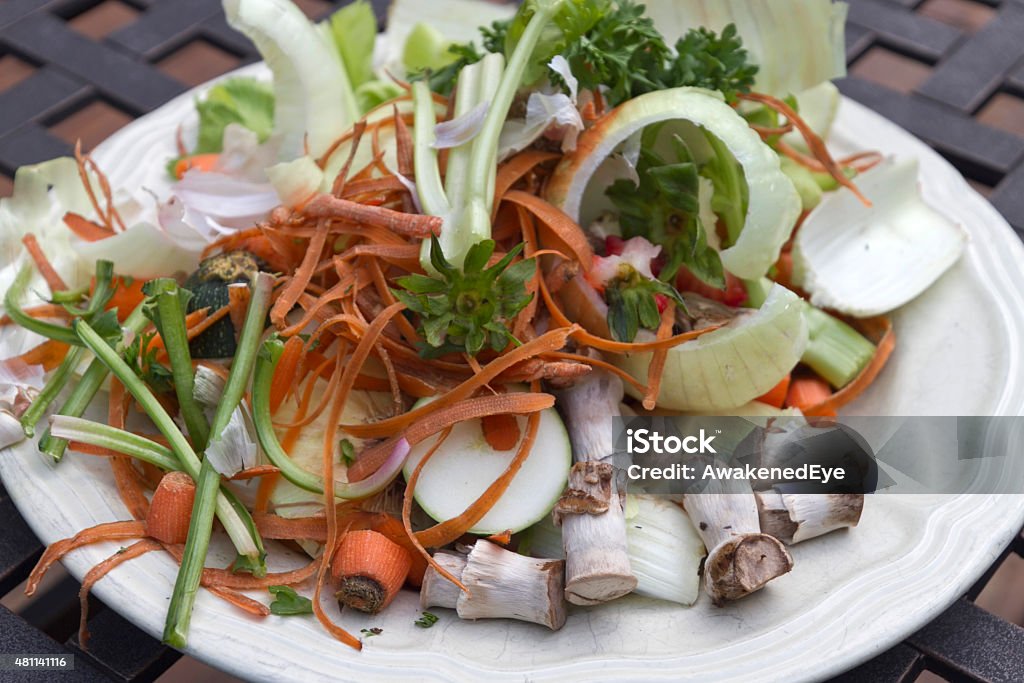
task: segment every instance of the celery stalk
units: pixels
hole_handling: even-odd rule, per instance
[[[563,4],[560,0],[539,3],[505,66],[499,54],[490,55],[476,65],[464,68],[460,77],[456,103],[465,91],[467,101],[459,111],[469,111],[481,101],[487,101],[489,105],[481,130],[469,144],[468,160],[463,159],[467,151],[456,151],[454,167],[450,165],[445,180],[449,210],[436,214],[446,218],[442,234],[445,238],[442,250],[447,260],[460,269],[470,247],[490,237],[497,154],[501,130],[534,50],[546,27]],[[417,181],[427,177],[430,184],[436,173],[436,154],[421,153],[415,159]],[[436,273],[430,258],[431,244],[424,241],[420,257],[421,264],[428,273]],[[432,133],[418,132],[418,138],[424,140]],[[424,116],[424,125],[430,122]]]
[[[875,352],[875,346],[849,325],[842,321],[809,304],[805,304],[803,313],[808,325],[809,341],[801,361],[807,365],[836,388],[841,388],[853,380],[870,361]]]

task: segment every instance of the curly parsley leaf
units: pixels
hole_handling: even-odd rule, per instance
[[[397,283],[403,288],[393,290],[396,297],[420,318],[420,333],[426,341],[420,353],[425,357],[434,357],[453,352],[464,352],[474,356],[486,347],[500,353],[509,343],[518,343],[508,328],[510,321],[533,299],[525,285],[536,273],[535,259],[526,259],[511,263],[524,246],[518,245],[492,266],[486,267],[496,247],[494,240],[484,240],[474,245],[467,254],[461,271],[446,260],[435,236],[432,243],[431,262],[440,277],[415,274],[400,278]]]
[[[447,52],[453,57],[446,65],[436,69],[424,68],[413,72],[409,77],[409,81],[426,80],[432,91],[445,96],[450,96],[455,87],[459,74],[464,67],[480,61],[484,56],[473,43],[448,45]]]
[[[747,62],[747,54],[734,24],[728,24],[719,35],[704,27],[692,29],[675,45],[676,56],[669,64],[661,79],[663,87],[694,86],[722,92],[729,102],[735,101],[737,93],[749,91],[759,67]]]
[[[623,0],[595,23],[585,35],[567,45],[563,53],[582,89],[595,89],[601,85],[609,86],[604,96],[612,107],[634,96],[662,88],[660,76],[666,62],[671,56],[671,52],[650,18],[644,16],[644,7],[629,0]],[[554,82],[561,84],[559,76],[549,74]]]
[[[267,591],[276,597],[270,605],[271,613],[281,616],[287,616],[311,614],[313,613],[312,603],[310,599],[300,595],[292,588],[288,586],[270,586]]]
[[[680,139],[675,138],[678,161],[671,163],[665,161],[647,146],[642,148],[637,168],[640,181],[638,186],[628,179],[618,179],[605,192],[617,208],[624,239],[639,236],[663,247],[667,259],[658,277],[663,281],[672,281],[682,264],[706,284],[722,289],[725,287],[724,271],[717,251],[708,245],[705,229],[699,217],[699,184],[700,170]]]

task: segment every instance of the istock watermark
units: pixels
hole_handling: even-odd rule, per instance
[[[774,489],[781,492],[835,494],[858,493],[939,493],[1024,494],[1024,417],[852,417],[829,420],[806,419],[801,416],[757,417],[671,416],[608,418],[616,450],[611,459],[621,489],[670,494]]]

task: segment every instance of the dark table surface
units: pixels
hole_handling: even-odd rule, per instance
[[[258,58],[250,43],[226,25],[218,0],[0,0],[0,197],[9,194],[15,168],[69,153],[78,138],[87,150],[130,121],[149,112],[188,88]],[[846,44],[851,76],[839,82],[842,93],[878,111],[927,142],[956,166],[1024,238],[1024,0],[851,0]],[[925,669],[951,681],[1024,681],[1024,629],[973,604],[998,570],[1013,564],[1019,572],[1024,541],[1019,535],[981,580],[944,614],[891,650],[835,680],[847,682],[876,681],[880,683],[914,681]],[[179,656],[98,603],[89,624],[93,635],[88,654],[80,651],[73,633],[77,618],[77,584],[66,579],[43,600],[15,614],[0,604],[0,653],[75,653],[79,658],[75,672],[36,676],[40,680],[148,681],[161,675]],[[22,582],[43,549],[0,487],[0,597]],[[320,17],[347,1],[298,0],[309,16]],[[372,2],[383,24],[387,2]],[[10,672],[0,671],[0,680],[15,680]]]

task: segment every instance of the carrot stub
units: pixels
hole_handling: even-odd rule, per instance
[[[148,535],[164,543],[173,544],[186,543],[196,489],[194,482],[189,475],[183,472],[168,472],[161,480],[153,496],[146,522]]]
[[[787,394],[786,403],[787,407],[794,407],[804,411],[824,403],[832,397],[832,389],[826,381],[816,376],[799,376],[792,379]],[[820,416],[836,416],[835,410],[829,410],[815,413]]]
[[[781,409],[785,403],[789,390],[791,379],[791,375],[787,374],[781,381],[770,390],[756,399],[755,400]]]
[[[392,601],[407,578],[411,565],[410,555],[403,547],[395,543],[382,534],[371,530],[349,531],[341,541],[332,563],[332,577],[338,585],[337,597],[340,604],[371,614],[377,614]]]

